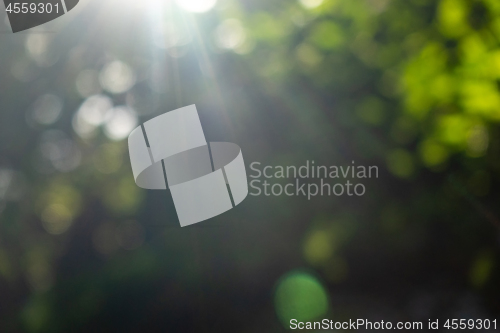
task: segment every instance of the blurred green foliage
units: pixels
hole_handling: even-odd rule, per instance
[[[281,332],[290,318],[307,320],[325,316],[334,320],[364,318],[422,320],[457,317],[486,318],[498,314],[498,213],[500,162],[500,2],[493,0],[275,0],[219,0],[211,12],[189,14],[167,0],[158,8],[148,2],[105,0],[83,2],[69,15],[28,34],[0,34],[0,331],[5,332],[235,332]],[[367,181],[367,194],[359,198],[248,197],[238,208],[196,227],[179,229],[169,192],[144,191],[134,184],[128,158],[126,136],[134,126],[164,112],[196,102],[208,141],[231,141],[241,145],[247,165],[256,160],[266,165],[302,165],[308,159],[320,165],[380,165],[380,178]]]

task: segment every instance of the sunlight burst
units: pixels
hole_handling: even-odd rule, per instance
[[[218,0],[176,0],[177,4],[182,8],[190,12],[200,13],[205,12],[210,10],[216,5],[217,1]]]

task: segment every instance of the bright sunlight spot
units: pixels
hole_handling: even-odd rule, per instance
[[[208,11],[213,8],[216,4],[218,0],[176,0],[176,1],[179,6],[187,11],[191,12],[200,13]]]
[[[315,8],[319,6],[323,3],[323,0],[299,0],[299,1],[305,8],[309,8],[310,9]]]

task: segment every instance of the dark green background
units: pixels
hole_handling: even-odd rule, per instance
[[[362,318],[397,322],[455,318],[495,318],[499,311],[499,219],[500,131],[500,2],[493,0],[326,0],[318,7],[306,8],[294,0],[220,0],[213,10],[203,14],[188,14],[166,0],[162,10],[139,9],[133,1],[81,1],[75,11],[28,35],[0,33],[0,332],[281,332],[290,318],[343,320]],[[122,94],[99,89],[92,93],[107,95],[115,105],[129,105],[137,111],[140,123],[176,108],[196,103],[208,141],[229,141],[240,145],[247,165],[256,160],[264,165],[303,165],[307,159],[323,165],[379,165],[380,177],[366,182],[367,192],[364,197],[249,197],[240,205],[227,213],[193,227],[180,228],[169,192],[141,190],[134,184],[125,140],[113,141],[98,127],[93,137],[82,138],[73,130],[74,115],[85,100],[75,83],[83,70],[101,71],[115,59],[127,64],[136,75],[135,85]],[[48,93],[58,97],[63,110],[56,122],[34,123],[32,115],[38,99]],[[168,33],[171,23],[188,35],[185,43],[167,41],[170,47],[161,48],[154,42],[163,21]],[[220,49],[221,27],[230,18],[227,31],[243,31],[247,38],[233,50]],[[69,168],[66,164],[78,150],[80,161]]]

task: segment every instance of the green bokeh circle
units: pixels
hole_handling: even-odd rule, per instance
[[[317,318],[325,314],[328,309],[328,297],[326,291],[319,281],[312,275],[302,272],[294,272],[286,275],[279,281],[275,295],[275,306],[278,317],[284,323],[285,327],[289,327],[291,318],[300,321],[309,321]]]

